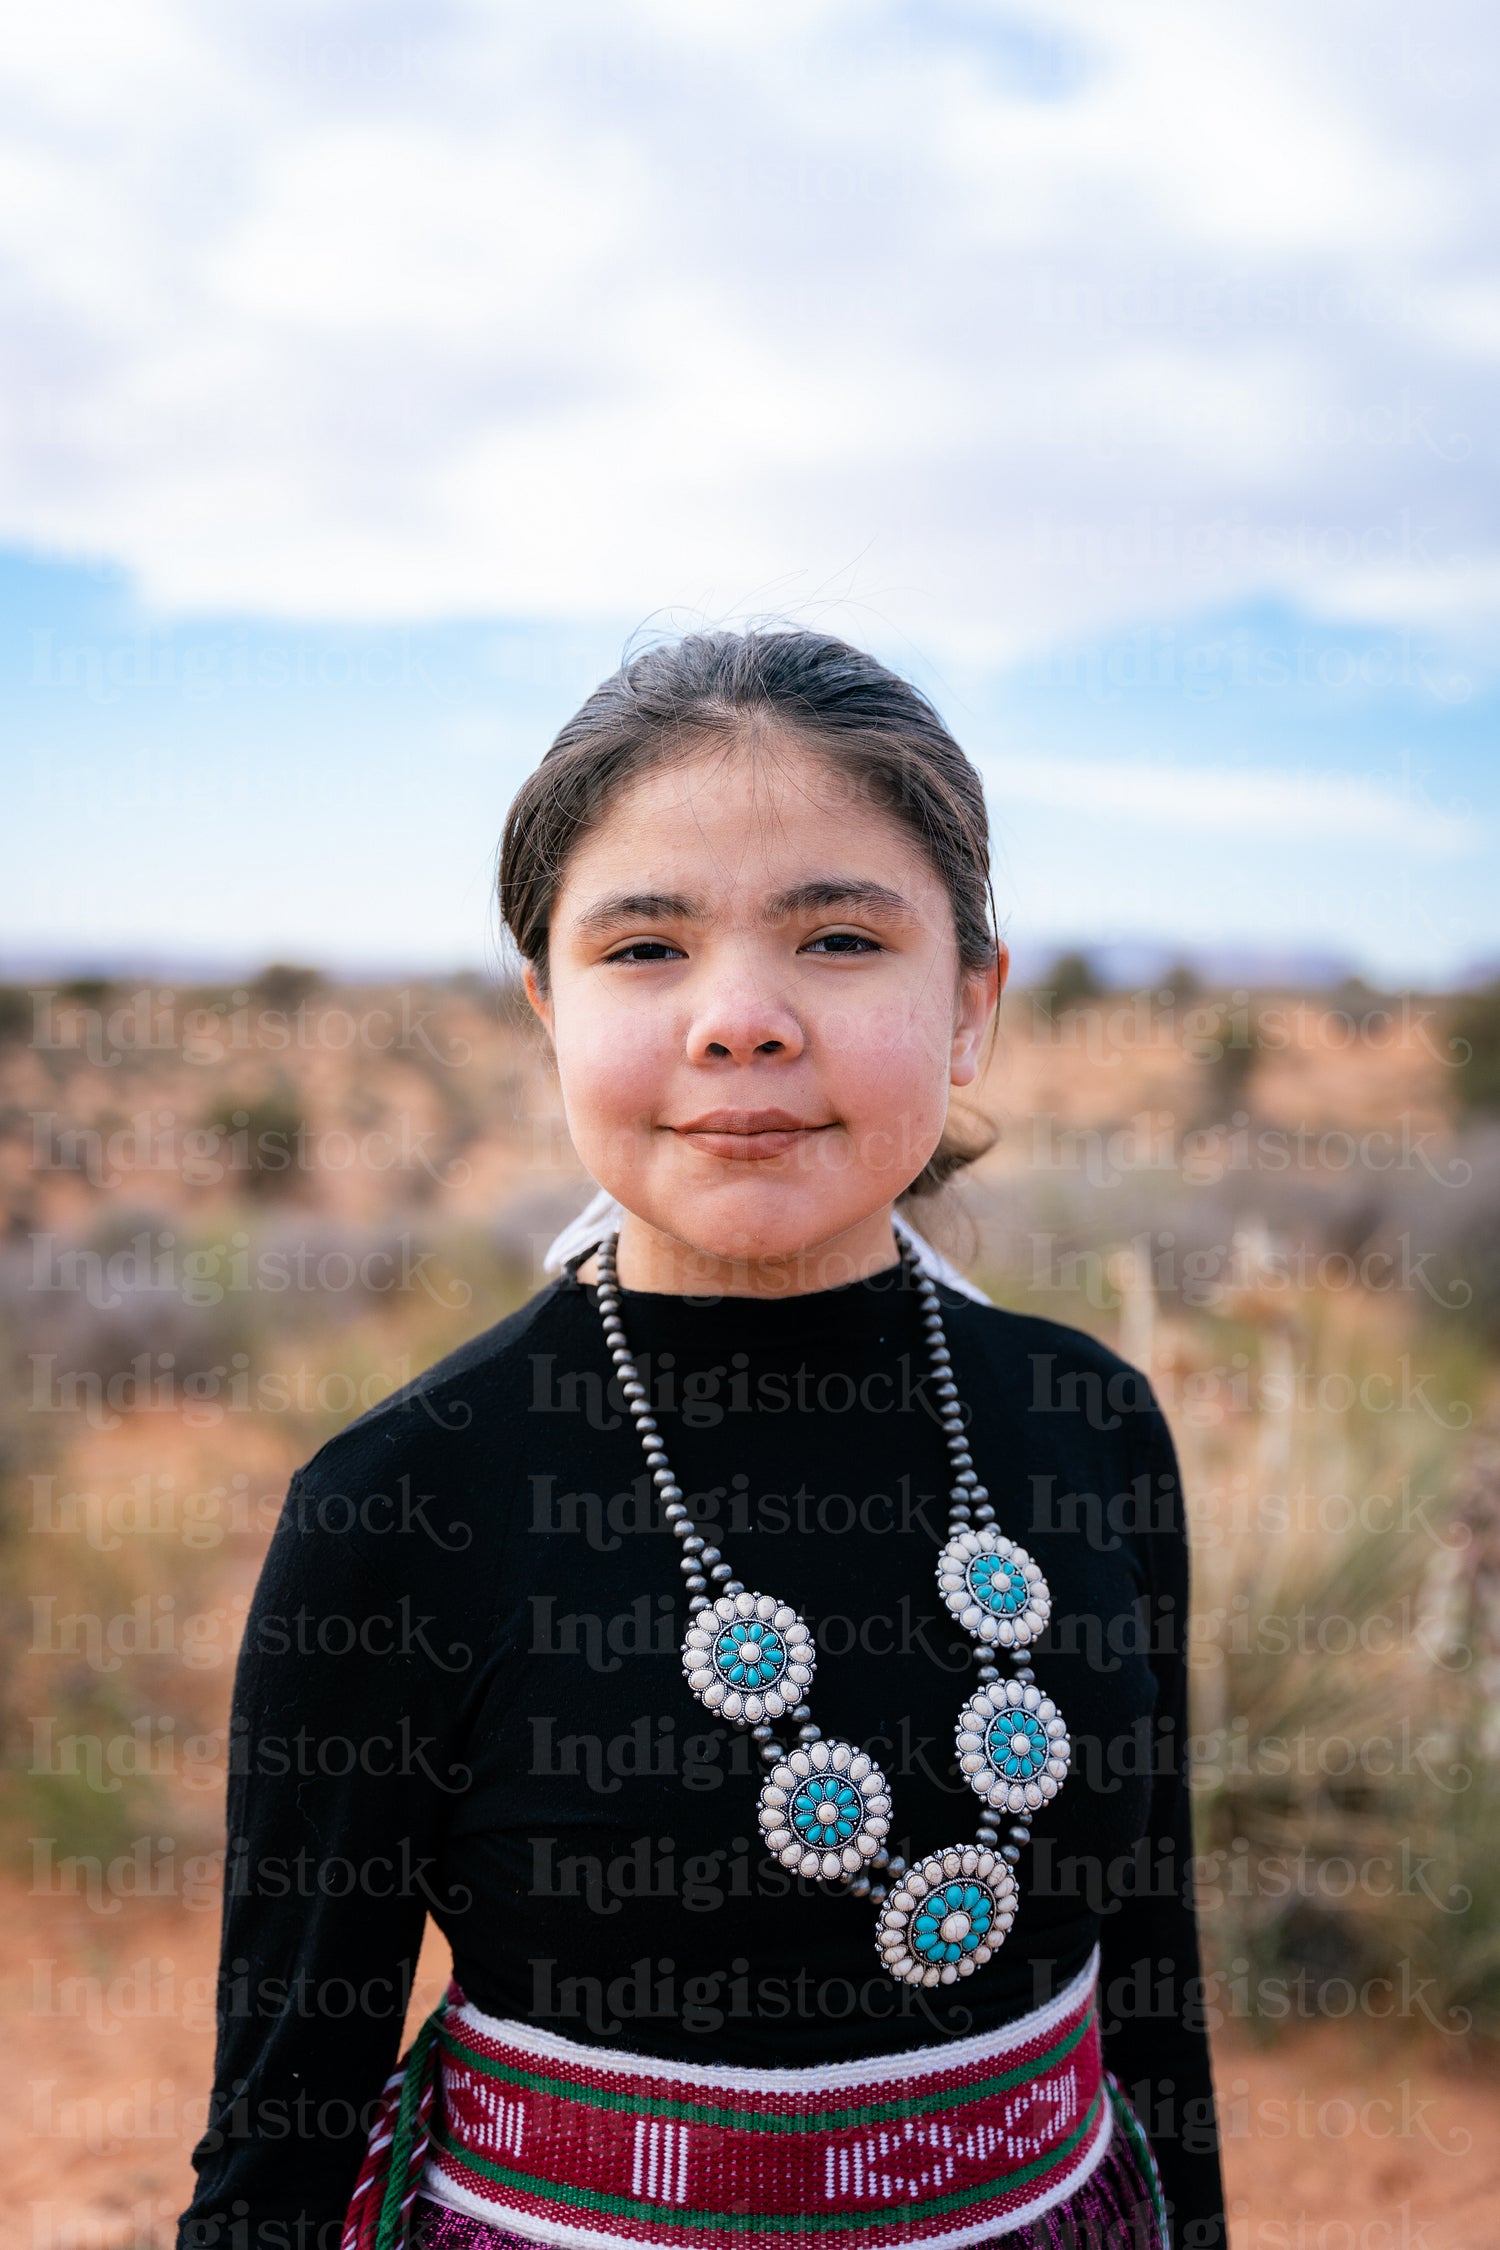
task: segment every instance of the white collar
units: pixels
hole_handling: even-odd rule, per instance
[[[595,1247],[605,1235],[619,1228],[625,1216],[624,1207],[605,1190],[600,1188],[581,1213],[556,1236],[544,1255],[542,1262],[544,1272],[559,1273],[568,1260]],[[919,1265],[936,1279],[974,1301],[992,1305],[993,1299],[954,1267],[898,1213],[892,1212],[892,1222],[897,1234],[909,1244]]]

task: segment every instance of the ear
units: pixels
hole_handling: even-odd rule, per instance
[[[979,1074],[981,1044],[1008,976],[1010,961],[1008,947],[1001,941],[995,962],[983,970],[964,972],[951,1050],[950,1083],[956,1087],[970,1086]]]
[[[523,987],[528,1001],[550,1035],[552,1031],[552,1001],[542,997],[533,974],[532,966],[529,961],[523,964]]]

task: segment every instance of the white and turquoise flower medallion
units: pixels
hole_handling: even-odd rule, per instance
[[[949,1539],[937,1559],[937,1578],[944,1601],[965,1629],[985,1642],[1009,1649],[1022,1650],[1042,1632],[1050,1615],[1050,1595],[1043,1574],[1027,1551],[988,1525],[981,1529],[965,1528]]]
[[[1032,1684],[1006,1678],[979,1690],[959,1715],[955,1736],[960,1767],[974,1790],[993,1810],[1015,1814],[1033,1812],[1056,1796],[1071,1763],[1070,1737],[1053,1701]]]
[[[951,1984],[972,1974],[998,1951],[1013,1922],[1018,1901],[1017,1886],[1007,1863],[984,1846],[963,1846],[935,1854],[903,1873],[882,1911],[877,1926],[877,1950],[888,1973],[902,1983],[930,1986]]]
[[[836,1881],[861,1873],[879,1853],[888,1832],[891,1801],[885,1776],[868,1755],[847,1743],[820,1739],[794,1749],[772,1769],[761,1790],[757,1816],[767,1850],[787,1867],[803,1875]]]
[[[723,1596],[696,1614],[682,1644],[682,1664],[690,1686],[705,1706],[732,1720],[749,1725],[778,1717],[802,1703],[817,1662],[809,1629],[795,1611],[767,1595],[744,1592]]]

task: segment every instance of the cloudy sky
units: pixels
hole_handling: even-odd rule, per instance
[[[50,4],[12,19],[0,57],[0,707],[10,822],[0,953],[463,964],[495,959],[488,879],[507,801],[563,720],[640,632],[761,617],[832,626],[922,680],[988,780],[1001,906],[1016,946],[1143,939],[1337,957],[1387,979],[1435,980],[1500,960],[1495,606],[1500,587],[1494,403],[1500,351],[1493,14],[1475,4],[1176,0],[698,2],[498,9],[487,0]]]

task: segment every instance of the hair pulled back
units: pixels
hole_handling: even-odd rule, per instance
[[[635,776],[718,744],[726,750],[764,730],[787,736],[829,762],[866,806],[879,808],[907,827],[944,885],[951,903],[960,972],[987,968],[997,957],[987,812],[979,776],[922,691],[837,637],[800,629],[699,632],[653,646],[629,659],[593,692],[557,736],[510,806],[500,848],[498,890],[502,918],[542,994],[549,990],[549,935],[552,912],[572,851]],[[952,1115],[939,1147],[899,1200],[931,1194],[995,1143],[996,1130],[988,1120],[967,1140],[955,1132]]]

